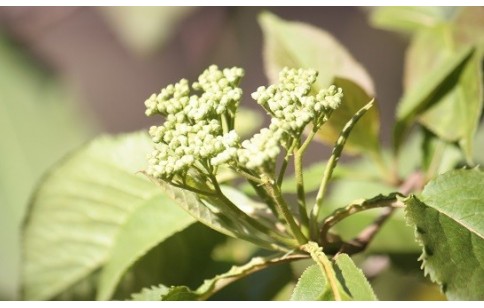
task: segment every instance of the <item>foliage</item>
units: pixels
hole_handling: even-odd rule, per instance
[[[248,292],[252,289],[242,283],[253,275],[266,274],[257,299],[270,299],[285,286],[293,286],[291,300],[375,300],[382,297],[372,286],[372,272],[367,265],[375,253],[390,257],[395,267],[409,266],[400,256],[414,256],[422,250],[423,269],[450,300],[484,299],[482,286],[484,252],[483,235],[484,196],[480,188],[484,183],[484,175],[474,163],[484,158],[473,146],[483,106],[482,79],[482,32],[470,35],[469,21],[480,24],[469,9],[451,10],[394,7],[374,9],[372,20],[378,26],[402,31],[411,38],[405,69],[405,91],[397,109],[393,147],[389,150],[379,142],[379,115],[372,82],[365,70],[330,34],[305,24],[283,20],[269,13],[262,13],[259,19],[265,38],[264,56],[266,71],[271,84],[254,90],[252,97],[270,118],[268,126],[250,136],[243,136],[236,123],[251,122],[239,111],[243,93],[239,85],[245,71],[237,67],[220,69],[213,64],[192,83],[183,79],[150,96],[145,102],[147,116],[162,116],[166,120],[143,133],[100,137],[65,158],[46,175],[37,188],[24,229],[23,295],[25,299],[79,298],[153,300],[206,300],[241,285]],[[304,169],[304,156],[315,139],[334,146],[329,158]],[[225,255],[225,262],[209,260],[225,249],[248,244],[252,252],[240,259]],[[339,161],[345,149],[361,157],[349,163]],[[204,229],[195,235],[192,228],[204,228],[195,220],[224,235]],[[296,283],[288,273],[289,269],[299,277]],[[286,174],[290,164],[294,167],[294,175]]]
[[[2,73],[0,77],[0,137],[2,141],[2,148],[0,152],[0,202],[2,213],[0,217],[0,245],[2,252],[0,258],[0,270],[3,278],[0,282],[0,299],[13,299],[12,295],[18,294],[17,287],[19,283],[21,230],[22,218],[25,214],[29,198],[42,175],[49,167],[69,151],[79,146],[94,134],[95,126],[87,115],[81,120],[82,111],[77,108],[73,93],[65,89],[63,83],[51,72],[36,63],[31,57],[0,31],[0,65]]]

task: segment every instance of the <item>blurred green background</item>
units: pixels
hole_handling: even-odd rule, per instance
[[[19,294],[20,228],[31,193],[42,174],[62,156],[98,134],[126,132],[147,128],[152,123],[144,115],[144,100],[163,86],[184,77],[192,79],[211,63],[221,66],[240,66],[246,69],[246,76],[242,85],[245,93],[249,93],[267,82],[263,72],[262,53],[262,34],[257,22],[257,15],[263,10],[270,10],[282,18],[306,22],[326,30],[337,38],[367,70],[374,81],[380,105],[383,141],[388,144],[396,104],[402,92],[403,57],[408,41],[404,36],[372,28],[368,21],[368,9],[351,7],[285,8],[193,7],[94,8],[90,7],[1,7],[0,13],[0,176],[0,300],[17,299]],[[388,298],[401,299],[428,299],[437,296],[436,289],[418,281],[404,268],[391,268],[373,282],[378,290],[387,290]],[[246,95],[244,105],[255,108],[256,104]],[[412,285],[415,290],[402,291],[399,285]],[[389,262],[387,257],[380,262]]]

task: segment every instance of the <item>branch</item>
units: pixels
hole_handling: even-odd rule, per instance
[[[392,215],[396,209],[403,206],[399,200],[392,206],[385,208],[382,214],[374,220],[374,222],[361,231],[358,235],[349,242],[343,244],[340,251],[349,254],[355,254],[365,250],[366,248],[380,230],[384,224]],[[415,172],[410,175],[404,183],[400,186],[399,191],[401,195],[407,195],[413,191],[421,189],[424,183],[424,175],[420,172]]]

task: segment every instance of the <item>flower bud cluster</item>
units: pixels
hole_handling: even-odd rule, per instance
[[[252,96],[272,117],[269,127],[263,129],[251,138],[241,143],[238,134],[231,129],[234,117],[242,95],[242,90],[237,86],[244,74],[243,70],[235,67],[221,70],[213,64],[199,76],[198,81],[193,83],[191,89],[188,81],[184,79],[161,90],[160,94],[154,94],[145,102],[147,115],[162,114],[166,119],[162,126],[152,126],[149,132],[157,147],[149,157],[149,167],[147,172],[157,178],[168,179],[185,172],[196,162],[201,162],[204,167],[226,164],[239,165],[251,169],[263,166],[274,167],[276,159],[281,151],[280,146],[289,149],[294,140],[300,136],[306,126],[310,123],[318,129],[330,112],[339,106],[343,95],[341,89],[334,86],[322,90],[315,95],[311,94],[312,86],[315,82],[318,73],[311,69],[291,69],[285,68],[280,72],[278,84],[259,88]],[[191,94],[191,90],[201,94]]]
[[[342,96],[342,90],[332,85],[327,89],[323,89],[316,95],[311,95],[311,89],[316,80],[318,73],[312,69],[294,69],[284,68],[279,75],[279,83],[268,87],[259,87],[252,97],[261,105],[277,120],[274,124],[293,135],[299,135],[307,124],[312,121],[314,125],[318,125],[320,121],[329,111],[337,108],[341,102]]]
[[[201,95],[190,94],[190,88],[187,80],[183,79],[176,84],[167,86],[158,94],[153,94],[145,103],[147,115],[160,114],[166,116],[166,121],[160,126],[154,126],[150,128],[149,133],[156,144],[155,150],[149,155],[149,166],[146,172],[154,177],[167,179],[186,171],[197,161],[206,161],[215,166],[226,162],[235,158],[239,142],[239,138],[235,131],[224,132],[222,128],[221,115],[225,113],[235,113],[237,107],[241,98],[242,90],[236,86],[243,75],[243,69],[237,68],[219,70],[217,66],[212,65],[200,75],[197,82],[193,83],[192,90],[201,91]]]
[[[280,151],[279,146],[290,147],[292,138],[298,138],[306,126],[311,122],[317,127],[321,125],[328,112],[337,108],[341,101],[343,95],[341,89],[334,86],[322,90],[316,95],[311,95],[311,87],[315,83],[318,73],[312,69],[294,69],[284,68],[279,75],[279,83],[265,87],[260,87],[252,94],[252,98],[256,100],[272,117],[270,127],[262,130],[251,139],[242,143],[243,149],[239,150],[239,161],[248,168],[260,166],[269,161],[274,161]]]

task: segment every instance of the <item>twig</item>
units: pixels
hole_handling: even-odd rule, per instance
[[[349,254],[356,254],[366,249],[366,248],[380,230],[384,224],[392,215],[397,208],[403,206],[400,201],[396,200],[396,202],[391,206],[384,209],[382,214],[374,220],[372,224],[363,229],[357,236],[350,241],[343,244],[340,251]],[[423,186],[424,176],[421,172],[415,172],[410,175],[404,183],[400,186],[399,191],[402,195],[407,195],[413,191],[420,189]]]

